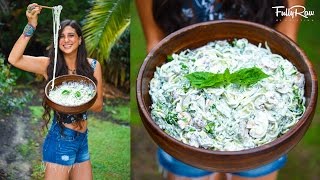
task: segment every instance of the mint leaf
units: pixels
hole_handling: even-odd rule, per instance
[[[64,95],[69,95],[70,93],[70,91],[68,90],[63,90],[61,94]]]
[[[224,81],[223,74],[215,74],[208,72],[196,72],[186,75],[186,79],[187,77],[193,87],[200,88],[212,87],[216,87],[220,86],[224,84]]]
[[[182,69],[188,69],[188,66],[182,63],[180,64]]]
[[[256,83],[262,79],[263,79],[269,76],[266,74],[260,69],[256,67],[252,67],[254,68],[245,68],[235,72],[231,74],[230,73],[229,69],[226,69],[223,74],[218,74],[207,72],[196,72],[189,74],[185,76],[190,82],[191,86],[195,87],[196,88],[210,88],[208,87],[214,88],[228,85],[231,83],[247,87]]]
[[[76,97],[80,97],[81,95],[82,94],[78,91],[76,91],[75,94]]]
[[[231,83],[232,83],[248,87],[248,86],[252,85],[265,78],[269,76],[266,74],[260,69],[256,67],[252,67],[254,68],[245,68],[240,70],[233,73],[232,74],[231,79]]]

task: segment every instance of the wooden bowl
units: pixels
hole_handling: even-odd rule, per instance
[[[255,168],[271,162],[277,159],[288,152],[301,140],[308,128],[314,115],[317,98],[317,78],[312,65],[303,51],[294,42],[284,35],[268,27],[254,23],[237,20],[224,20],[222,21],[216,21],[201,23],[189,26],[169,35],[165,38],[149,53],[140,69],[137,80],[137,99],[139,112],[143,123],[149,134],[157,144],[169,154],[187,164],[203,169],[222,172],[237,172]],[[294,127],[293,127],[285,134],[273,141],[259,147],[240,151],[214,151],[193,147],[183,143],[171,137],[158,127],[152,119],[150,113],[150,107],[152,103],[149,93],[149,81],[153,78],[156,67],[163,65],[166,61],[167,55],[187,49],[200,47],[211,41],[220,40],[233,40],[235,39],[246,38],[251,43],[255,44],[267,42],[273,53],[277,53],[290,60],[305,77],[305,84],[306,110],[304,114]]]
[[[82,81],[86,83],[91,84],[94,86],[95,90],[95,94],[91,100],[85,103],[78,106],[64,106],[56,103],[50,99],[48,95],[49,91],[51,88],[52,80],[48,82],[45,88],[45,96],[47,104],[53,109],[61,113],[68,114],[77,114],[82,113],[88,110],[94,103],[97,97],[96,88],[96,86],[94,82],[90,79],[84,76],[78,75],[64,75],[62,76],[56,77],[55,80],[54,85],[57,86],[61,85],[64,82],[74,81],[78,82]]]

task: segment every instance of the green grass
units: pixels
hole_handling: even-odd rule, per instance
[[[108,122],[98,120],[92,117],[89,124],[89,150],[93,169],[94,179],[130,179],[130,127],[121,126]]]
[[[31,177],[33,177],[30,179],[35,180],[42,180],[44,179],[44,175],[45,167],[44,163],[41,162],[41,159],[36,159],[38,160],[33,160],[32,163],[32,173]]]
[[[125,121],[126,122],[130,122],[130,109],[129,105],[126,104],[122,105],[123,104],[116,106],[108,106],[108,105],[104,107],[104,110],[109,113],[111,113],[112,118],[119,120]]]
[[[41,118],[44,110],[42,106],[29,106],[29,110],[31,111],[32,115],[32,116],[31,120],[32,124],[36,124],[40,122],[38,121],[41,121]]]
[[[29,139],[27,143],[19,145],[18,150],[20,154],[24,157],[24,159],[28,158],[31,153],[37,149],[35,148],[36,146],[35,142],[31,139]]]

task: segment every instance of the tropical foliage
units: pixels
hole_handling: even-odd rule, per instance
[[[129,92],[129,58],[130,50],[129,41],[130,37],[129,28],[130,21],[129,0],[95,0],[92,9],[86,18],[83,29],[89,56],[98,59],[102,65],[104,77],[106,77],[106,81],[124,89],[125,91]]]
[[[20,109],[23,107],[24,103],[26,103],[30,96],[30,94],[23,94],[18,97],[17,96],[13,90],[13,86],[15,86],[17,77],[14,73],[10,71],[10,66],[5,64],[4,63],[4,59],[2,55],[0,55],[0,106],[0,114],[9,114],[15,109]]]
[[[108,60],[111,49],[115,42],[119,39],[122,34],[130,24],[130,13],[129,8],[130,0],[96,0],[91,11],[89,13],[85,20],[83,30],[89,56],[99,59],[103,64]]]

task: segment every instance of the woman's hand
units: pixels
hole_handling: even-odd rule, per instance
[[[41,12],[42,7],[35,3],[31,3],[33,4],[29,4],[27,8],[26,15],[28,20],[28,24],[32,25],[35,29],[38,23],[38,14],[42,13]]]

